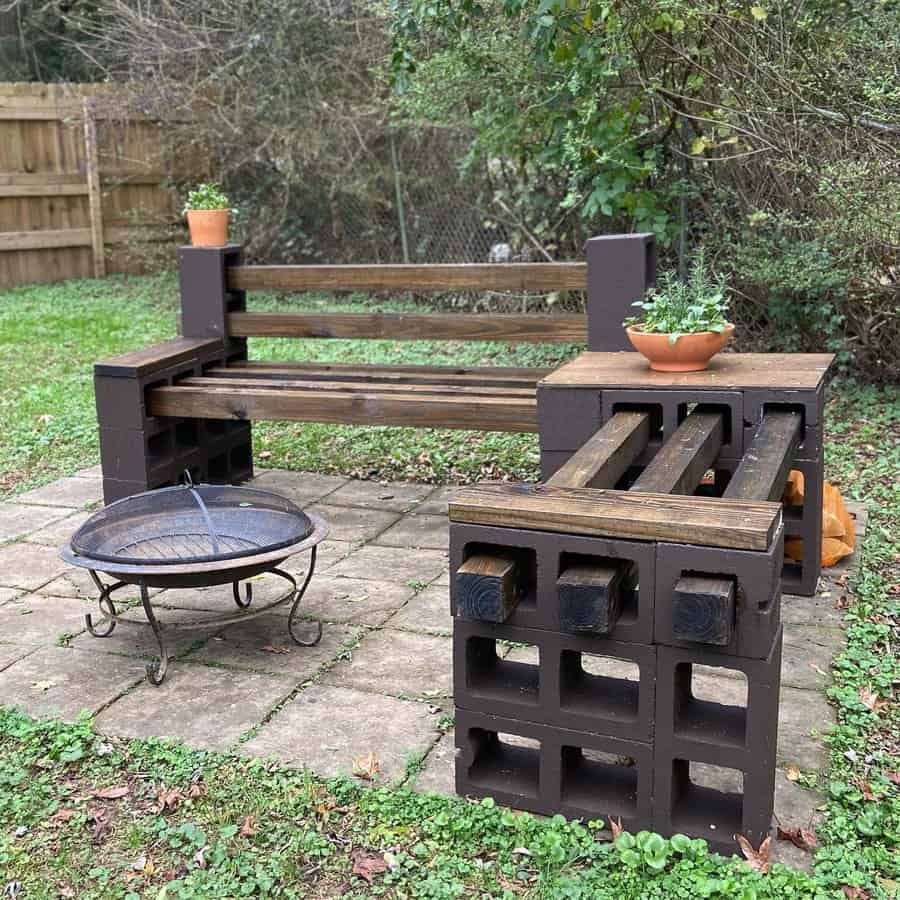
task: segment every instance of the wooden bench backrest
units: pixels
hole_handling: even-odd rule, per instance
[[[628,349],[620,324],[632,304],[653,283],[655,272],[654,242],[651,235],[619,235],[588,240],[586,262],[404,265],[329,265],[269,266],[241,265],[241,248],[182,248],[179,254],[181,285],[183,335],[190,337],[299,337],[408,340],[477,340],[546,343],[588,343],[590,349]],[[249,290],[306,291],[536,291],[587,290],[589,314],[426,314],[247,312],[243,293]],[[591,317],[591,307],[598,307],[598,316]]]

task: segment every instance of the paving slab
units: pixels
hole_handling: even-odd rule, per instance
[[[403,583],[415,582],[427,585],[447,567],[447,552],[435,550],[423,550],[411,551],[400,548],[366,545],[357,550],[328,570],[330,575],[360,578],[374,578]]]
[[[55,578],[69,568],[59,557],[54,548],[22,542],[0,545],[0,586],[17,588],[33,591]]]
[[[54,506],[32,506],[19,503],[0,503],[0,541],[9,541],[17,539],[58,519],[65,515],[66,511]]]
[[[350,655],[323,676],[323,682],[336,685],[396,696],[419,698],[447,697],[452,695],[452,640],[447,637],[419,634],[386,628],[367,635]]]
[[[94,465],[80,470],[74,473],[73,477],[88,478],[102,479],[102,467],[100,463]]]
[[[354,542],[370,541],[401,518],[399,513],[383,510],[335,506],[327,504],[314,504],[308,507],[309,511],[319,514],[329,524],[329,537],[334,540]]]
[[[404,778],[408,761],[424,754],[435,741],[438,716],[429,712],[426,704],[357,691],[349,688],[319,683],[309,687],[292,699],[263,726],[255,737],[238,749],[242,754],[259,757],[274,755],[287,765],[308,768],[320,776],[352,775],[354,760],[374,753],[379,765],[375,783],[396,783]]]
[[[102,483],[100,479],[71,476],[62,478],[27,492],[17,495],[16,499],[20,503],[29,503],[60,507],[80,509],[92,504],[96,504],[102,502]]]
[[[810,690],[824,691],[831,682],[830,668],[832,659],[843,649],[845,642],[844,633],[841,629],[796,625],[784,625],[784,644],[782,662],[782,685]]]
[[[187,657],[186,662],[209,664],[240,670],[255,671],[287,677],[295,684],[311,678],[326,664],[334,660],[347,646],[355,641],[361,630],[357,628],[330,624],[325,626],[319,643],[311,647],[298,646],[291,639],[287,631],[287,617],[269,614],[247,622],[228,626]]]
[[[104,658],[102,668],[98,666],[97,655],[73,648],[46,647],[37,649],[0,672],[0,705],[15,706],[35,717],[51,716],[68,721],[74,720],[83,709],[94,714],[144,677],[144,663],[127,657],[110,655]]]
[[[0,587],[0,606],[12,600],[21,595],[22,592],[14,588],[10,588]]]
[[[787,594],[782,595],[782,622],[791,625],[819,626],[838,628],[843,627],[843,612],[834,604],[846,593],[846,589],[841,590],[820,580],[820,588],[818,593],[810,597]]]
[[[92,514],[88,511],[71,513],[68,509],[64,518],[60,518],[48,525],[28,534],[25,538],[28,542],[43,544],[55,548],[59,548],[70,540],[73,535]]]
[[[375,627],[382,624],[414,596],[414,588],[394,582],[366,579],[347,578],[327,574],[314,576],[301,602],[300,611],[304,617],[318,619],[329,622],[362,624]],[[275,612],[286,615],[290,612],[290,605],[278,608]]]
[[[276,704],[289,694],[292,686],[292,679],[271,675],[228,670],[180,662],[170,668],[163,684],[157,687],[145,682],[105,710],[96,720],[97,729],[104,734],[133,738],[166,737],[183,740],[189,747],[224,751],[235,744],[240,735],[257,725]]]
[[[321,542],[317,547],[316,566],[316,573],[320,574],[330,570],[333,566],[345,559],[352,553],[362,546],[360,542],[355,542],[336,540],[329,538]],[[280,568],[296,576],[307,571],[311,555],[310,552],[302,552],[289,558],[281,564]]]
[[[286,496],[302,507],[314,502],[330,494],[349,481],[348,477],[305,472],[292,472],[273,469],[264,471],[249,482],[250,485]]]
[[[448,733],[443,734],[428,754],[419,773],[412,780],[409,786],[415,791],[441,794],[451,796],[455,796],[455,741],[454,732],[452,728]]]
[[[36,647],[30,646],[13,644],[4,642],[0,644],[0,671],[2,671],[20,659],[35,651]]]
[[[95,601],[97,600],[99,593],[87,569],[69,566],[63,562],[64,571],[37,589],[37,592],[57,596],[66,596]],[[140,588],[130,585],[117,590],[113,597],[117,604],[125,604],[140,601]],[[113,583],[115,579],[100,572],[101,581],[105,584]],[[160,592],[158,588],[149,588],[149,596],[154,596]]]
[[[449,499],[457,488],[447,487],[440,487],[433,490],[415,509],[416,514],[423,515],[436,515],[447,516]]]
[[[403,513],[413,508],[434,490],[431,486],[417,483],[403,482],[383,482],[354,480],[348,482],[328,496],[327,502],[331,504],[362,508],[393,511]]]
[[[447,586],[433,584],[410,598],[408,602],[389,619],[386,624],[391,627],[411,631],[441,634],[452,634],[453,621],[450,611],[449,591]]]
[[[92,607],[84,601],[69,597],[55,597],[39,594],[24,594],[0,607],[0,633],[5,641],[17,644],[36,646],[54,646],[62,637],[76,635],[84,629],[84,614],[93,611]]]
[[[374,543],[381,545],[408,548],[420,548],[444,550],[449,546],[449,520],[444,516],[409,514],[376,537]]]

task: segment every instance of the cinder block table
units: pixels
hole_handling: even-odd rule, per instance
[[[782,583],[812,594],[818,577],[821,516],[823,386],[830,355],[721,355],[705,373],[654,373],[633,353],[585,353],[539,383],[538,404],[544,484],[488,484],[463,490],[450,502],[451,608],[454,618],[454,679],[457,745],[456,790],[543,813],[620,819],[626,828],[689,833],[728,853],[736,851],[735,835],[744,834],[756,846],[771,830],[780,679]],[[709,666],[746,680],[746,701],[730,706],[702,696],[696,675]],[[783,512],[780,500],[791,468],[803,470],[807,487],[804,507]],[[806,552],[801,566],[784,566],[784,534],[800,535]],[[729,771],[710,778],[711,767]]]

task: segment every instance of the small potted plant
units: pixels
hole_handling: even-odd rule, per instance
[[[681,280],[672,272],[663,273],[656,286],[649,291],[645,300],[632,304],[642,310],[642,315],[625,319],[626,333],[634,348],[649,360],[651,369],[672,372],[696,371],[706,369],[712,357],[726,346],[734,331],[734,325],[727,321],[727,303],[724,279],[712,276],[700,251],[694,259],[687,280]]]
[[[202,247],[221,246],[227,243],[227,236],[230,213],[229,200],[216,183],[202,183],[196,189],[189,192],[184,208],[187,219],[192,245]]]

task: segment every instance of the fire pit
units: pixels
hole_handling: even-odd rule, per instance
[[[321,622],[309,638],[299,635],[295,622],[298,607],[314,573],[317,547],[327,534],[327,526],[319,516],[302,511],[294,503],[273,493],[253,488],[213,485],[194,485],[186,472],[184,484],[131,496],[105,507],[86,521],[59,553],[66,562],[87,569],[98,590],[102,621],[95,623],[89,613],[85,618],[87,629],[94,637],[108,637],[118,624],[150,625],[159,647],[159,659],[147,665],[147,679],[156,686],[165,679],[168,661],[163,629],[150,602],[149,588],[188,588],[232,584],[233,599],[240,613],[167,624],[165,630],[219,627],[259,616],[287,602],[292,602],[287,629],[294,643],[312,647],[322,636]],[[287,591],[264,605],[249,609],[253,599],[250,579],[267,572],[289,583]],[[119,615],[111,595],[126,585],[139,585],[146,623]],[[287,558],[306,549],[310,551],[309,567],[299,589],[294,577],[277,566]],[[106,585],[97,572],[118,579]]]

